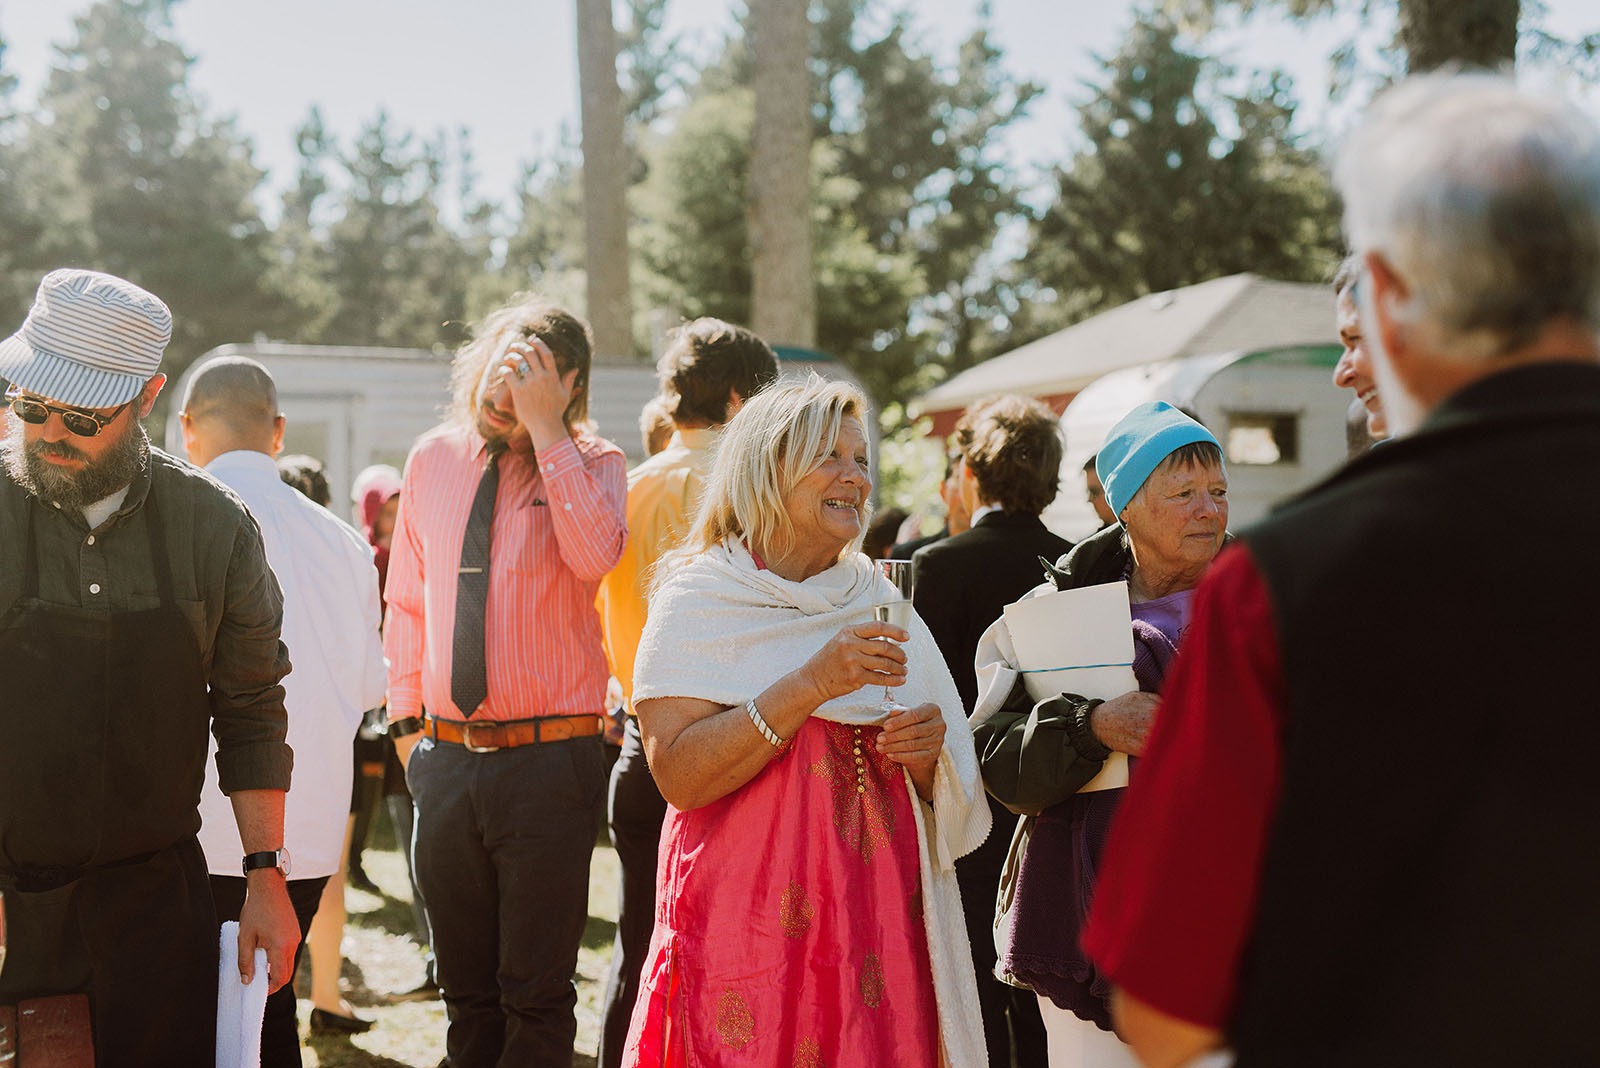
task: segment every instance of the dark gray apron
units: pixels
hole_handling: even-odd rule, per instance
[[[202,854],[195,839],[210,719],[207,683],[193,630],[175,601],[154,489],[143,506],[159,603],[155,609],[109,613],[41,601],[31,499],[25,526],[25,592],[0,619],[0,678],[5,682],[0,714],[0,887],[5,889],[9,949],[0,981],[0,1003],[56,993],[88,992],[93,1006],[97,1059],[102,1068],[141,1065],[213,1065],[217,971],[217,928]]]

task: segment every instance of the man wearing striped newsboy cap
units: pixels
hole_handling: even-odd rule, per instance
[[[45,276],[32,307],[20,330],[0,344],[0,373],[20,389],[76,407],[97,408],[130,401],[157,371],[172,330],[171,312],[159,298],[128,281],[102,272],[61,268]]]
[[[283,597],[265,558],[261,533],[240,499],[209,475],[151,446],[140,420],[150,413],[167,378],[158,370],[173,320],[164,302],[130,282],[107,274],[70,268],[47,274],[23,326],[0,344],[0,378],[9,380],[0,445],[0,669],[7,715],[0,717],[0,874],[9,943],[0,985],[0,1004],[51,994],[92,995],[97,1065],[209,1065],[214,1061],[218,970],[218,930],[198,831],[198,806],[211,735],[216,737],[219,786],[230,795],[243,845],[247,898],[240,914],[239,961],[253,973],[256,948],[266,949],[269,988],[284,984],[300,932],[287,892],[282,813],[291,770],[281,679],[290,668],[281,633]]]

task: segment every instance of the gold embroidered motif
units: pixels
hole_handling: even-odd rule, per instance
[[[819,1041],[813,1037],[808,1037],[800,1041],[796,1048],[793,1063],[793,1068],[826,1068],[825,1062],[822,1055]]]
[[[799,938],[809,929],[815,913],[804,888],[797,882],[792,881],[780,896],[780,924],[785,936],[791,938]]]
[[[869,1008],[876,1009],[881,1004],[886,987],[880,960],[876,953],[867,952],[860,983],[861,994],[864,1004]]]
[[[826,780],[832,795],[834,825],[849,849],[859,853],[864,862],[870,862],[875,851],[890,844],[895,830],[895,815],[888,791],[900,786],[899,766],[881,755],[871,740],[862,741],[862,729],[829,723],[824,757],[810,767],[811,772]],[[868,760],[852,751],[858,748],[867,749]]]
[[[736,1050],[741,1050],[754,1039],[754,1019],[743,997],[735,989],[727,988],[718,999],[717,1031],[724,1044]]]

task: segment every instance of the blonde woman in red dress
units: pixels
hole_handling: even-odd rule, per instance
[[[986,1061],[970,956],[953,868],[954,859],[981,844],[991,825],[964,710],[937,647],[920,618],[904,629],[872,621],[874,600],[903,599],[859,551],[871,490],[864,396],[851,386],[814,378],[806,384],[765,390],[730,421],[687,544],[663,562],[638,660],[635,699],[650,765],[670,806],[663,834],[656,920],[624,1066],[872,1066],[978,1068]],[[887,716],[881,709],[887,680],[904,710]]]

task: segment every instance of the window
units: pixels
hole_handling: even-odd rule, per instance
[[[1229,414],[1229,427],[1225,451],[1226,460],[1229,464],[1244,465],[1270,465],[1299,463],[1299,417],[1292,414],[1243,412]]]

